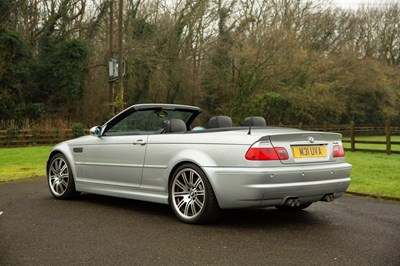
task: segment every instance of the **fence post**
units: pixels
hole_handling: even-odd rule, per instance
[[[388,118],[385,122],[385,126],[386,140],[386,151],[387,155],[390,155],[391,153],[391,127],[390,123],[391,124],[389,119]]]
[[[323,131],[326,132],[327,130],[328,124],[325,120],[323,123]]]
[[[301,122],[299,122],[298,127],[298,129],[302,129],[303,125],[303,123]]]
[[[351,121],[350,124],[350,135],[351,147],[351,151],[354,152],[355,150],[355,125],[354,121]]]

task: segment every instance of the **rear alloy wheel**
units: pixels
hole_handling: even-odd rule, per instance
[[[193,224],[196,223],[202,223],[209,222],[219,217],[220,209],[211,186],[205,174],[198,166],[191,164],[184,164],[177,168],[173,175],[170,185],[170,203],[175,214],[180,221]]]
[[[51,192],[54,198],[59,199],[69,199],[74,197],[78,194],[75,189],[75,186],[72,172],[68,161],[64,155],[60,154],[56,154],[51,160],[49,166],[47,175],[48,179],[48,184]]]

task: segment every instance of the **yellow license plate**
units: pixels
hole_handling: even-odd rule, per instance
[[[293,153],[295,158],[311,158],[326,157],[326,146],[322,145],[312,145],[310,146],[294,146],[292,147]]]

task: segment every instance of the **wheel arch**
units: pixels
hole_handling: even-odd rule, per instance
[[[57,150],[52,150],[48,157],[48,159],[46,165],[46,174],[47,176],[49,170],[51,159],[52,161],[52,158],[58,154],[63,154],[65,156],[61,151]]]
[[[213,184],[213,183],[209,177],[208,173],[206,172],[202,166],[195,162],[190,160],[184,160],[175,164],[171,169],[168,176],[168,202],[170,205],[170,197],[171,195],[170,188],[174,173],[175,173],[176,169],[185,164],[191,164],[196,166],[199,167],[206,177],[208,181],[209,182],[214,194],[215,194],[215,190]],[[219,196],[215,195],[217,202],[217,203],[219,207],[218,197]]]
[[[168,160],[167,165],[167,170],[168,184],[169,184],[172,176],[176,169],[180,166],[187,163],[196,165],[198,167],[202,169],[202,170],[206,175],[209,180],[207,173],[203,170],[203,166],[215,166],[216,164],[214,160],[207,154],[204,152],[198,150],[192,149],[183,149],[176,153]]]
[[[173,177],[174,172],[175,174],[176,169],[182,165],[187,164],[192,164],[197,166],[201,168],[200,166],[192,161],[187,160],[185,161],[181,161],[179,162],[175,165],[174,165],[169,173],[168,178],[168,194],[170,194],[169,188],[171,181]]]
[[[76,177],[76,173],[74,165],[74,159],[72,155],[69,150],[68,146],[63,146],[67,144],[60,144],[62,145],[57,145],[57,146],[53,148],[49,155],[48,159],[46,163],[46,176],[47,176],[51,160],[52,160],[52,158],[58,154],[61,154],[66,157],[71,167],[71,170],[74,177]]]

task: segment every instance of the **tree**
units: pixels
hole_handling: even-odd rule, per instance
[[[35,74],[36,78],[36,90],[32,95],[32,101],[40,100],[46,103],[49,112],[66,117],[77,114],[76,113],[81,110],[76,108],[83,97],[84,92],[85,68],[88,58],[88,52],[85,43],[79,40],[67,40],[53,46],[52,52],[43,55],[37,66]]]
[[[177,1],[153,0],[125,0],[123,10],[124,28],[123,55],[126,66],[123,81],[126,94],[124,98],[128,105],[147,102],[163,102],[199,105],[206,111],[204,119],[214,115],[223,114],[232,116],[235,124],[240,124],[248,115],[264,115],[268,124],[321,123],[327,122],[345,123],[351,120],[368,123],[386,120],[400,121],[399,101],[400,47],[399,23],[400,19],[399,4],[393,4],[382,8],[368,7],[356,11],[333,8],[327,1],[294,0],[183,0]],[[92,0],[2,0],[0,4],[0,102],[2,119],[16,119],[57,116],[93,124],[109,116],[108,60],[113,56],[109,42],[116,39],[116,31],[110,32],[110,22],[115,22],[116,16],[109,13],[112,2]]]
[[[21,111],[22,103],[25,103],[26,97],[27,84],[30,77],[29,65],[30,55],[28,48],[18,33],[14,31],[8,31],[0,28],[0,107],[1,105],[0,116],[4,119],[11,119],[16,116],[24,115]]]

